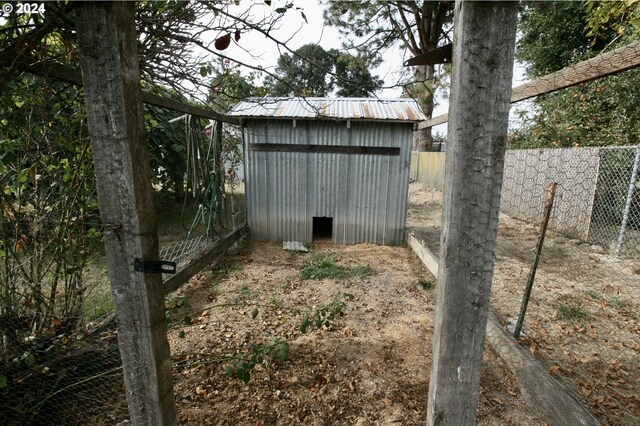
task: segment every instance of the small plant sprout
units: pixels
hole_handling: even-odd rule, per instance
[[[434,283],[430,280],[429,280],[422,278],[418,280],[418,286],[424,290],[431,290],[435,287]]]
[[[579,322],[587,318],[589,315],[588,311],[585,309],[582,303],[579,299],[572,299],[565,303],[561,303],[563,302],[557,304],[557,311],[559,319],[571,322]]]

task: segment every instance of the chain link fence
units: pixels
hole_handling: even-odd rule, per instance
[[[505,176],[501,205],[501,223],[498,236],[492,303],[502,317],[515,325],[525,284],[530,276],[539,239],[547,188],[552,181],[557,183],[547,234],[542,247],[520,342],[547,365],[550,374],[569,384],[572,390],[597,417],[613,424],[635,424],[640,416],[637,397],[640,383],[638,335],[640,328],[637,320],[640,298],[640,242],[637,236],[639,209],[637,194],[637,147],[605,147],[508,151],[505,162]]]
[[[637,424],[639,417],[640,349],[638,345],[640,297],[640,265],[638,233],[638,147],[559,148],[508,150],[505,159],[504,176],[491,302],[498,316],[489,323],[487,339],[517,373],[524,386],[531,386],[530,399],[537,405],[542,404],[554,410],[572,410],[575,402],[571,398],[563,399],[550,392],[544,397],[538,390],[557,379],[571,390],[587,409],[605,424]],[[440,241],[442,194],[440,189],[413,186],[410,194],[409,228],[437,256]],[[536,268],[535,278],[518,346],[505,337],[507,329],[513,334],[538,247],[549,185],[553,182],[557,183],[547,231]],[[444,153],[418,153],[414,156],[441,156],[436,160],[422,158],[422,164],[444,164]],[[543,363],[532,362],[534,357]]]
[[[640,198],[638,176],[638,167],[640,160],[640,147],[628,147],[626,148],[604,148],[599,151],[600,157],[598,180],[596,187],[589,240],[604,247],[607,252],[626,258],[640,258],[640,236],[638,232],[640,225]]]

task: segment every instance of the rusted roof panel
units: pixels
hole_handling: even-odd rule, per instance
[[[426,117],[415,100],[406,98],[394,99],[360,98],[266,98],[249,98],[238,103],[228,115],[239,117],[250,118],[311,119],[315,118],[372,121],[379,121],[383,120],[409,122],[422,122]]]

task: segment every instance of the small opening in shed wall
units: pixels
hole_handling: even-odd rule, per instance
[[[333,217],[313,217],[313,231],[312,238],[314,241],[321,240],[332,240],[333,221]]]

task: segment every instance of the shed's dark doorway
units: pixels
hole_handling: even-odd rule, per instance
[[[332,240],[333,218],[331,217],[313,217],[313,231],[312,238],[314,241],[321,240]]]

